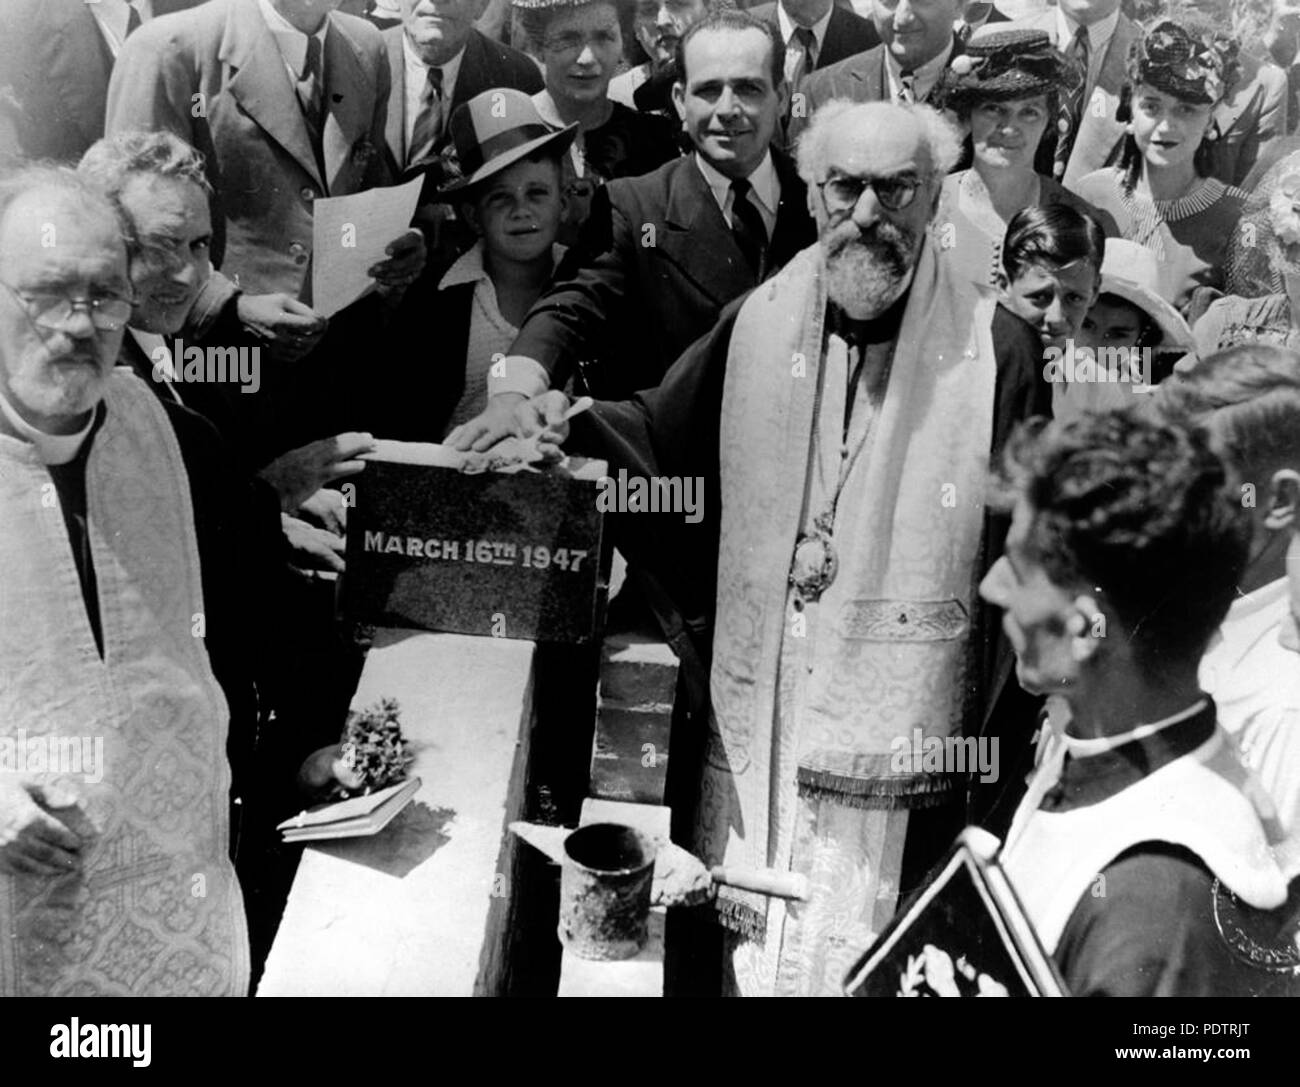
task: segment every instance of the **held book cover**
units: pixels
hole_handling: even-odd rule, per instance
[[[1054,964],[1045,951],[996,858],[999,840],[979,828],[968,828],[959,835],[950,854],[936,870],[926,885],[903,905],[881,935],[846,976],[845,994],[858,997],[969,996],[1064,996],[1067,990]]]
[[[345,573],[342,578],[341,615],[353,626],[397,627],[548,642],[585,643],[595,636],[604,514],[597,508],[598,480],[605,475],[605,462],[570,458],[561,466],[538,471],[465,470],[465,456],[442,446],[382,441],[362,472],[354,478],[355,500],[348,513]]]

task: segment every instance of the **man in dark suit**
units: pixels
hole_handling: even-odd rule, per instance
[[[561,264],[554,284],[531,309],[507,357],[489,379],[491,400],[485,413],[448,436],[452,444],[485,448],[511,431],[514,407],[531,396],[563,384],[581,363],[586,383],[602,397],[617,398],[654,385],[689,344],[713,327],[721,308],[756,285],[815,238],[805,187],[787,158],[769,147],[784,101],[779,44],[771,25],[739,11],[714,11],[687,30],[678,48],[685,81],[676,85],[673,97],[696,151],[640,178],[617,179],[601,189],[581,240]]]
[[[309,291],[313,201],[318,197],[348,195],[391,181],[383,142],[390,79],[380,32],[364,20],[332,11],[337,3],[300,0],[210,0],[190,12],[152,20],[127,40],[109,86],[106,132],[169,130],[204,154],[213,191],[214,261],[246,290],[301,295]],[[414,280],[424,263],[425,250],[416,232],[395,239],[389,257],[372,271],[382,289],[400,289]]]
[[[543,80],[537,65],[522,53],[475,30],[473,22],[481,6],[479,0],[400,0],[404,24],[384,31],[392,91],[389,104],[385,136],[394,169],[399,173],[418,161],[440,152],[448,140],[447,123],[456,107],[484,91],[504,86],[532,94],[542,90]]]
[[[870,21],[833,4],[832,0],[780,0],[774,3],[765,3],[748,10],[750,14],[774,23],[785,47],[785,68],[786,80],[793,88],[804,75],[864,52],[880,43],[880,37]]]
[[[818,107],[831,99],[842,98],[854,101],[926,102],[951,57],[962,50],[952,30],[963,10],[962,0],[873,0],[873,20],[882,43],[867,51],[825,67],[805,77],[794,90],[790,122],[787,129],[787,145],[793,145]]]
[[[23,155],[33,158],[73,161],[104,134],[104,111],[111,70],[125,37],[149,18],[196,6],[201,0],[155,0],[130,4],[125,0],[99,0],[92,4],[82,0],[0,0],[0,83],[9,83],[22,112],[18,136]]]

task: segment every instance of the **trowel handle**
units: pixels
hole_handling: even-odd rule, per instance
[[[716,883],[777,898],[803,901],[808,899],[807,877],[799,873],[785,872],[774,869],[761,869],[719,865],[711,868],[711,878]]]

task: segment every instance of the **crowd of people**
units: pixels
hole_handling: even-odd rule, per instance
[[[1003,838],[1002,864],[1071,994],[1170,995],[1284,992],[1300,973],[1294,934],[1300,857],[1300,149],[1300,14],[1272,0],[859,0],[782,0],[747,9],[728,0],[449,0],[0,0],[0,755],[0,994],[246,994],[270,946],[294,866],[273,825],[350,775],[337,741],[363,657],[334,623],[335,580],[344,571],[345,488],[379,438],[445,443],[464,451],[531,434],[639,477],[702,479],[704,517],[610,513],[638,601],[681,660],[668,787],[674,838],[708,863],[791,870],[808,877],[803,903],[723,888],[713,903],[670,916],[668,977],[674,993],[766,995],[837,994],[849,969],[971,822]],[[417,213],[366,273],[374,289],[328,316],[312,306],[313,204],[421,178]],[[897,760],[900,736],[994,745],[992,776]],[[1224,896],[1281,932],[1278,949],[1242,944],[1219,921]],[[80,736],[103,740],[101,779],[56,765],[51,753]],[[250,360],[215,377],[193,354]]]

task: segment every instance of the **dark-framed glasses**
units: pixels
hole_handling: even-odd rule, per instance
[[[836,175],[818,183],[828,214],[840,214],[853,211],[866,188],[871,187],[882,207],[890,211],[901,211],[912,203],[922,183],[919,178],[909,175],[878,178]]]
[[[93,298],[73,299],[60,292],[36,291],[20,291],[4,281],[0,282],[20,303],[30,320],[38,326],[56,330],[66,323],[77,308],[85,307],[95,328],[101,331],[116,331],[127,325],[133,309],[133,301],[122,296],[112,295]]]

